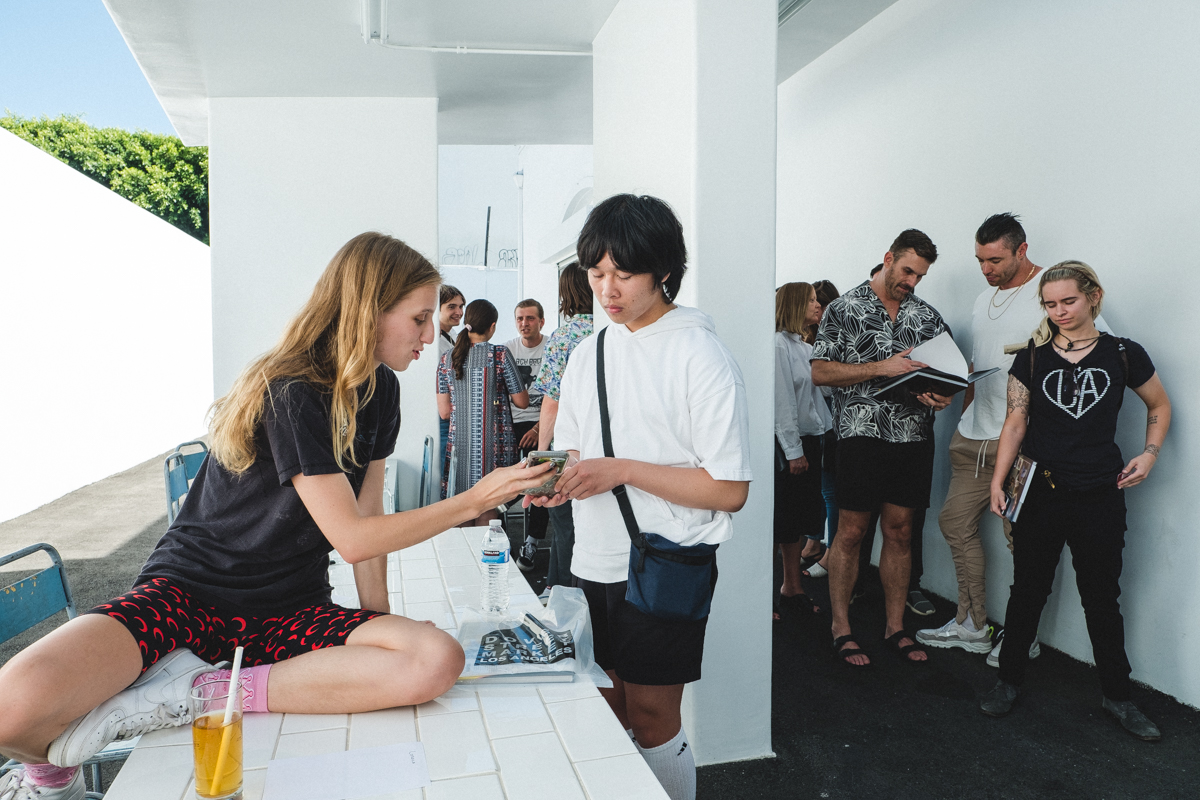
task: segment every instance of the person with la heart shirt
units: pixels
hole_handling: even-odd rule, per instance
[[[1014,578],[1007,610],[1006,644],[999,656],[1000,681],[981,699],[981,712],[998,717],[1010,712],[1023,681],[1041,612],[1051,591],[1063,545],[1069,545],[1103,693],[1102,706],[1134,736],[1151,741],[1161,738],[1159,730],[1131,701],[1130,665],[1124,648],[1124,627],[1119,602],[1126,515],[1124,490],[1144,481],[1154,466],[1170,424],[1171,404],[1149,356],[1139,344],[1097,331],[1095,323],[1104,294],[1095,272],[1083,262],[1065,261],[1043,272],[1038,291],[1047,315],[1029,343],[1017,352],[1009,374],[1007,410],[991,484],[991,508],[1002,517],[1006,503],[1003,482],[1019,450],[1037,463],[1026,498],[1013,529]],[[1148,407],[1145,450],[1125,464],[1114,438],[1125,387],[1131,388]]]

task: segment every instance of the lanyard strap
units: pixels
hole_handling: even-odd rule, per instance
[[[605,327],[598,333],[597,342],[596,370],[602,437],[605,457],[615,458],[612,444],[605,375],[604,344],[605,334],[609,328]],[[618,485],[611,490],[616,498],[630,538],[636,548],[640,551],[645,547],[644,541],[624,485]]]

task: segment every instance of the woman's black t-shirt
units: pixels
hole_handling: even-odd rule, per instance
[[[343,473],[335,461],[330,424],[330,395],[300,381],[273,383],[255,439],[257,458],[242,476],[233,475],[211,457],[205,458],[178,516],[149,557],[136,583],[162,577],[171,579],[207,603],[257,616],[268,616],[329,601],[328,555],[332,549],[293,487],[290,479],[297,474],[314,475]],[[367,386],[359,387],[360,407],[356,417],[355,457],[362,464],[345,473],[357,497],[370,463],[392,454],[399,429],[399,386],[395,374],[383,364],[375,372],[376,389],[369,402],[361,403]]]
[[[1116,485],[1124,461],[1115,440],[1117,421],[1125,387],[1138,388],[1154,375],[1156,369],[1146,351],[1134,341],[1103,335],[1089,353],[1076,365],[1060,356],[1049,343],[1037,348],[1032,379],[1030,373],[1030,353],[1027,347],[1016,355],[1009,373],[1030,390],[1029,421],[1021,451],[1050,471],[1056,485],[1077,490],[1086,490]],[[1128,362],[1127,378],[1119,349],[1123,344]]]

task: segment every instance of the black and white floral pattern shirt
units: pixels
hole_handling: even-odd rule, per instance
[[[867,281],[829,304],[822,318],[811,359],[856,364],[880,361],[935,337],[947,329],[939,311],[911,293],[901,302],[895,323]],[[932,434],[933,411],[904,391],[892,391],[878,397],[870,397],[870,391],[885,379],[875,379],[835,389],[833,411],[838,438],[871,437],[894,443],[927,441]]]

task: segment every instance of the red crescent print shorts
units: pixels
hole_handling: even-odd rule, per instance
[[[86,612],[109,616],[123,624],[135,638],[142,653],[143,671],[174,649],[187,648],[209,663],[232,661],[236,647],[244,646],[243,663],[247,666],[276,663],[315,650],[345,644],[348,635],[361,624],[384,614],[380,612],[350,609],[330,603],[315,605],[270,618],[241,615],[200,602],[169,579],[156,578]]]

